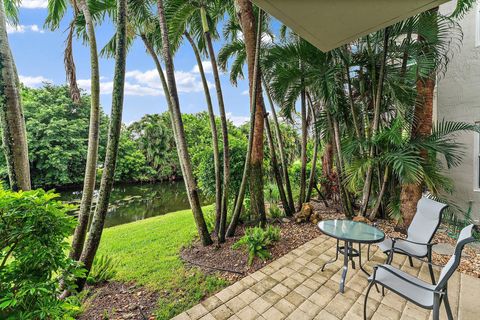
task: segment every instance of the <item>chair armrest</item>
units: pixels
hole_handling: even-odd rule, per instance
[[[417,242],[410,240],[402,238],[392,238],[392,242],[393,244],[397,241],[403,241],[418,245],[422,245],[430,247],[439,243],[435,242],[425,243]],[[393,248],[393,245],[392,246]]]
[[[404,281],[409,283],[417,287],[421,288],[425,290],[439,294],[444,294],[444,292],[428,288],[421,285],[412,281],[411,280],[401,276],[383,265],[378,265],[375,267],[380,268],[390,273],[394,276],[403,280]],[[375,277],[374,280],[375,282]]]
[[[415,256],[410,256],[413,258],[417,260],[427,264],[430,265],[437,267],[443,268],[444,266],[445,265],[441,265],[437,264],[427,261]]]

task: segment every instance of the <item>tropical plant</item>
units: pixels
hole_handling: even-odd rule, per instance
[[[91,285],[100,284],[108,281],[114,278],[116,274],[116,267],[117,263],[112,257],[104,255],[97,255],[94,260],[91,270],[87,278],[87,283]]]
[[[280,237],[279,235],[280,231],[273,227],[266,229],[259,227],[255,227],[251,228],[247,228],[245,231],[245,235],[232,245],[233,249],[245,248],[248,254],[248,259],[247,263],[250,267],[256,257],[262,260],[268,260],[271,256],[270,251],[269,253],[268,248],[274,241],[278,241]]]

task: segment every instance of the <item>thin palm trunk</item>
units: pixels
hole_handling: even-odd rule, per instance
[[[174,73],[174,69],[173,60],[171,54],[169,39],[167,23],[164,9],[163,0],[157,0],[158,16],[160,25],[162,40],[162,49],[166,70],[166,75],[169,91],[169,96],[171,103],[170,115],[175,128],[174,132],[178,155],[180,160],[184,179],[190,204],[193,214],[199,236],[204,246],[212,244],[212,240],[205,222],[199,198],[198,189],[193,174],[185,134],[181,113]]]
[[[66,45],[64,53],[64,63],[66,74],[66,78],[69,86],[70,96],[73,102],[79,104],[81,97],[80,90],[78,87],[76,75],[76,68],[73,55],[73,38],[75,31],[75,25],[77,17],[78,11],[75,5],[74,10],[74,15],[70,23],[67,37],[66,41]]]
[[[218,239],[220,243],[225,242],[227,213],[228,201],[228,194],[230,178],[230,164],[229,151],[228,132],[228,128],[222,90],[215,52],[214,50],[210,33],[206,27],[208,25],[204,23],[204,33],[212,67],[220,115],[223,143],[223,192],[221,204],[221,215],[220,224],[218,232]],[[206,12],[202,6],[202,12]]]
[[[373,221],[377,215],[379,210],[382,203],[383,198],[386,191],[389,178],[389,169],[387,166],[384,170],[383,178],[383,182],[382,182],[380,191],[377,198],[376,202],[369,216],[369,220]]]
[[[272,118],[274,122],[276,140],[277,140],[282,169],[283,173],[283,177],[285,182],[286,193],[288,201],[288,205],[285,209],[286,216],[292,216],[295,212],[295,206],[292,193],[289,176],[288,169],[288,162],[284,151],[284,147],[283,138],[281,134],[280,126],[276,112],[274,103],[270,93],[269,88],[264,79],[263,78],[263,82],[265,89],[266,94],[270,104],[271,114],[272,112]]]
[[[307,125],[307,111],[306,98],[306,94],[305,90],[302,90],[301,95],[301,162],[300,185],[300,192],[298,201],[298,205],[299,209],[300,209],[305,199],[306,180],[307,152],[307,140],[308,136]]]
[[[416,87],[417,89],[417,95],[414,112],[413,122],[411,132],[411,137],[414,138],[427,136],[431,134],[433,122],[433,102],[436,79],[436,74],[434,70],[428,76],[424,77],[417,75]],[[416,213],[417,205],[418,202],[422,196],[422,190],[423,184],[404,184],[402,187],[400,196],[401,206],[401,210],[403,217],[403,227],[408,228]],[[435,15],[438,14],[438,7],[429,10],[429,14]],[[422,151],[420,155],[424,158],[427,156],[425,151]],[[419,34],[418,39],[421,44],[423,39]],[[428,51],[428,45],[424,50]]]
[[[271,162],[272,170],[274,174],[278,189],[283,208],[287,211],[289,205],[286,196],[282,180],[281,174],[279,168],[273,139],[269,121],[267,113],[265,111],[264,119],[265,123],[265,127],[267,138],[268,143],[270,151],[270,158]]]
[[[25,123],[20,95],[20,87],[16,68],[11,51],[8,40],[5,9],[4,8],[4,1],[0,0],[0,115],[2,130],[2,141],[7,167],[10,185],[13,190],[30,190],[31,186],[27,139]]]
[[[316,168],[318,153],[319,136],[318,131],[316,128],[316,119],[315,112],[314,108],[312,104],[310,104],[310,109],[313,119],[313,123],[315,128],[314,131],[315,132],[314,137],[314,147],[312,160],[311,169],[309,177],[309,183],[306,194],[305,198],[305,202],[309,202],[311,198],[311,196],[316,179]]]
[[[375,91],[374,108],[374,116],[372,125],[372,129],[371,138],[375,136],[378,130],[379,126],[381,106],[383,88],[386,70],[386,63],[388,50],[389,32],[389,27],[384,30],[383,50],[382,59],[380,62],[380,67],[377,87]],[[362,206],[360,213],[360,215],[365,216],[368,206],[372,186],[373,170],[373,164],[369,164],[366,175],[364,187],[363,189]],[[368,156],[372,162],[375,154],[375,147],[373,143],[371,143]]]
[[[261,34],[262,12],[260,9],[257,25],[256,41],[252,74],[250,84],[250,109],[251,113],[250,122],[249,139],[247,149],[246,157],[241,184],[238,193],[232,218],[226,233],[227,238],[235,235],[235,231],[239,220],[246,189],[247,181],[250,171],[252,159],[252,154],[254,142],[255,129],[257,121],[257,111],[258,105],[257,100],[260,94],[261,97],[261,90],[259,90],[259,79],[260,81],[259,64],[260,46]],[[252,10],[251,3],[247,3],[243,1],[237,1],[237,4],[242,5],[241,10]],[[249,65],[249,74],[250,72],[250,63]],[[249,13],[253,15],[253,11]]]
[[[122,120],[124,93],[125,76],[126,54],[126,44],[127,0],[118,0],[117,7],[115,65],[113,84],[111,115],[108,136],[107,149],[105,158],[104,169],[102,175],[99,193],[99,197],[87,240],[80,259],[88,273],[91,269],[102,235],[105,220],[108,209],[109,201],[113,186],[114,178]],[[80,278],[77,282],[78,287],[81,291],[85,284],[86,278]]]
[[[93,21],[87,4],[85,0],[81,0],[79,3],[80,8],[84,14],[90,50],[91,76],[91,99],[90,118],[88,142],[87,158],[82,196],[77,226],[74,233],[70,255],[71,259],[78,260],[82,252],[88,227],[88,223],[90,215],[95,187],[98,154],[99,138],[100,104],[99,96],[100,94],[100,84],[99,65],[96,39]]]
[[[197,47],[190,34],[185,30],[184,35],[191,45],[195,55],[201,78],[207,105],[212,136],[212,144],[214,156],[215,183],[216,191],[216,195],[215,202],[216,210],[215,231],[220,238],[221,223],[222,219],[221,217],[223,208],[222,201],[222,188],[221,167],[219,155],[218,133],[217,130],[214,111],[207,80],[205,74],[200,54]]]

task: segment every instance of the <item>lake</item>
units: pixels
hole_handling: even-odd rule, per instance
[[[149,184],[123,184],[115,185],[112,192],[109,210],[105,223],[105,227],[109,227],[122,224],[144,219],[180,210],[188,209],[190,207],[183,180],[176,182],[161,182]],[[74,203],[80,203],[82,191],[80,190],[68,190],[60,191],[61,196],[61,200]],[[202,205],[209,204],[209,202],[202,198]],[[96,190],[95,195],[99,194]]]

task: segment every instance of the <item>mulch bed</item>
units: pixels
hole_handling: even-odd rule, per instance
[[[78,319],[81,320],[102,320],[107,319],[111,320],[120,319],[151,320],[155,319],[154,312],[157,306],[159,294],[136,285],[132,283],[109,282],[104,284],[88,288],[93,295],[87,299],[85,311]]]

